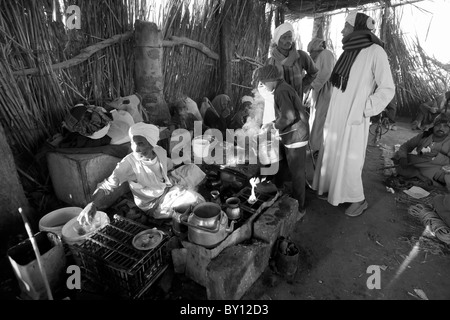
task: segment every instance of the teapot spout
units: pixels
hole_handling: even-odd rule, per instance
[[[234,230],[234,226],[235,222],[236,221],[232,220],[228,228],[227,228],[224,230],[228,233],[232,233]]]

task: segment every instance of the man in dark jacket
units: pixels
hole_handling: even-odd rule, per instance
[[[278,172],[275,177],[275,183],[279,188],[282,186],[284,178],[289,175],[292,177],[292,195],[298,202],[298,210],[301,216],[306,213],[305,204],[305,190],[306,178],[305,174],[306,152],[309,136],[309,128],[304,106],[300,98],[292,86],[286,83],[277,67],[273,65],[267,65],[256,70],[255,74],[256,80],[263,84],[268,92],[272,92],[274,96],[275,120],[266,124],[263,124],[262,131],[274,130],[279,137],[284,155],[284,159],[281,160]]]
[[[397,169],[398,175],[408,178],[416,177],[423,181],[429,185],[445,185],[450,192],[450,174],[445,170],[450,164],[450,119],[446,114],[441,114],[434,120],[433,127],[415,136],[402,144],[394,157],[394,162],[400,166]],[[415,150],[416,154],[411,153]]]

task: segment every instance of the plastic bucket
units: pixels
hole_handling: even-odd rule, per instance
[[[42,277],[33,247],[30,238],[11,248],[7,252],[10,263],[18,282],[21,293],[20,298],[26,300],[44,300],[48,299],[47,292],[44,281]],[[54,292],[58,290],[65,284],[66,272],[66,259],[64,253],[63,246],[60,237],[51,232],[41,231],[34,235],[34,240],[39,248],[40,260],[45,271],[50,288]]]
[[[44,216],[39,220],[39,231],[45,231],[52,232],[56,234],[60,237],[62,237],[62,229],[65,224],[72,219],[78,216],[83,209],[79,207],[65,207],[52,211]]]
[[[192,142],[192,146],[194,155],[197,157],[201,158],[205,158],[208,156],[210,143],[208,140],[201,138],[195,138]]]
[[[69,247],[76,244],[81,244],[84,240],[90,236],[98,229],[108,224],[109,224],[110,220],[107,214],[101,211],[97,211],[96,217],[92,228],[89,232],[84,233],[84,231],[80,232],[82,228],[78,222],[76,217],[72,219],[63,226],[62,231],[62,239]]]

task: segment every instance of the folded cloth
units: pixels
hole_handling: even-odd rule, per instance
[[[63,127],[67,128],[71,132],[76,132],[84,136],[88,137],[92,139],[99,139],[105,136],[109,130],[111,119],[108,115],[107,111],[104,108],[90,105],[86,106],[82,104],[78,104],[71,109],[69,113],[65,118],[63,122]]]
[[[179,167],[175,169],[171,172],[171,176],[176,180],[176,184],[180,185],[188,189],[194,189],[197,185],[201,183],[206,176],[206,175],[197,165],[193,164],[187,164]]]
[[[133,118],[130,113],[124,110],[118,110],[112,109],[111,113],[113,120],[107,134],[111,139],[110,144],[119,145],[125,143],[130,142],[130,138],[128,133],[130,128],[134,123]]]
[[[152,217],[156,219],[166,219],[171,218],[172,210],[178,211],[176,209],[188,206],[195,207],[197,204],[205,202],[204,196],[193,190],[188,190],[178,185],[166,190],[166,192],[154,202],[153,201],[152,207],[147,213]]]

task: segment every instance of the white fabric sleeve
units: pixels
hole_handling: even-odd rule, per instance
[[[97,184],[97,189],[102,189],[106,195],[110,194],[113,190],[120,186],[124,182],[133,179],[134,173],[131,166],[128,161],[124,159],[119,162],[109,177],[105,179],[101,182]]]
[[[376,85],[376,88],[373,94],[368,97],[365,104],[364,117],[370,117],[376,115],[382,112],[394,97],[395,93],[395,87],[387,55],[383,48],[377,46],[371,69],[373,73]]]
[[[317,59],[316,66],[319,70],[316,77],[311,84],[311,87],[317,92],[321,91],[320,90],[329,79],[331,75],[335,63],[335,59],[333,53],[327,50],[323,50],[320,54]]]

